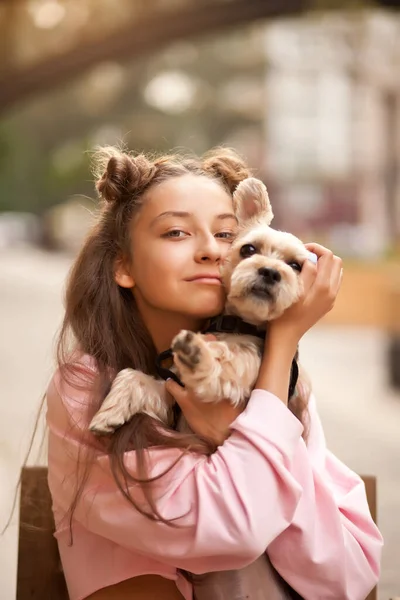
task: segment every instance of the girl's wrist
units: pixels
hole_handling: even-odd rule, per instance
[[[292,362],[297,350],[297,345],[298,339],[289,329],[287,334],[280,330],[275,329],[268,332],[266,339],[263,357],[255,387],[259,389],[263,389],[274,394],[286,405],[288,401],[288,392]]]
[[[270,322],[265,342],[265,352],[274,352],[276,348],[280,348],[282,350],[287,350],[288,354],[293,356],[296,353],[297,347],[302,336],[292,324],[288,324],[276,322]]]

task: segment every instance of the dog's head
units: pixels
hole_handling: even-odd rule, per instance
[[[302,290],[299,276],[304,262],[307,258],[308,252],[302,242],[292,234],[274,230],[270,226],[273,215],[266,188],[260,180],[249,178],[241,182],[235,191],[233,199],[235,212],[239,222],[238,234],[221,269],[222,276],[227,294],[226,310],[241,317],[245,321],[256,325],[260,325],[278,317],[298,299]]]

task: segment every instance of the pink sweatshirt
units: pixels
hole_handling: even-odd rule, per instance
[[[192,599],[191,585],[177,572],[179,568],[196,573],[241,568],[251,563],[266,550],[273,565],[286,581],[306,600],[363,600],[379,579],[382,538],[370,515],[362,480],[327,450],[314,399],[310,398],[310,435],[307,447],[302,438],[303,426],[276,396],[262,390],[253,391],[246,409],[232,424],[232,434],[211,457],[188,454],[165,476],[155,484],[154,493],[160,513],[167,519],[179,517],[179,523],[186,527],[172,528],[144,517],[130,505],[118,490],[111,474],[108,458],[101,450],[94,436],[87,432],[87,394],[64,383],[57,370],[49,386],[47,396],[49,436],[49,481],[56,524],[56,535],[71,600],[81,600],[99,589],[138,575],[155,574],[174,580],[186,600]],[[69,545],[69,525],[64,516],[75,494],[75,478],[78,456],[84,442],[96,447],[96,455],[85,490],[74,513],[73,526],[73,546]],[[175,449],[155,448],[149,452],[151,477],[161,472],[181,453]],[[126,466],[135,470],[135,452],[126,452]],[[140,488],[133,486],[131,492],[137,500],[141,498]],[[83,361],[93,375],[90,361],[86,356]]]

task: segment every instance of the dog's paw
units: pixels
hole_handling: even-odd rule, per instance
[[[132,396],[137,388],[137,375],[135,371],[131,369],[123,369],[116,377],[109,393],[104,400],[99,410],[95,415],[90,423],[89,428],[94,433],[101,435],[112,433],[118,428],[128,421],[135,413],[135,404],[132,400]]]
[[[170,411],[169,406],[165,399],[164,385],[148,375],[131,369],[124,369],[116,376],[109,393],[104,400],[102,405],[91,421],[89,427],[91,431],[99,435],[110,434],[126,423],[136,414],[144,413],[168,425],[170,417]]]
[[[172,350],[175,357],[181,365],[192,371],[194,371],[201,361],[202,357],[202,343],[198,335],[190,331],[182,330],[174,339],[172,345]]]
[[[124,424],[127,420],[126,416],[120,411],[99,411],[92,420],[89,426],[90,431],[98,435],[102,435],[111,434]]]

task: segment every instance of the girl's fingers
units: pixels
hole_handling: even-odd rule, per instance
[[[324,298],[333,304],[339,291],[342,277],[342,260],[333,254],[332,251],[316,243],[304,244],[308,250],[313,252],[318,256],[317,269],[317,273],[314,290],[319,298]]]
[[[173,380],[169,378],[165,383],[165,387],[166,391],[170,394],[181,407],[187,403],[188,399],[188,395],[186,390]]]
[[[331,278],[331,288],[336,296],[340,288],[343,276],[342,260],[336,256],[332,267]]]
[[[326,290],[327,292],[330,288],[332,269],[334,261],[334,255],[329,251],[328,253],[324,253],[323,255],[319,257],[317,265],[317,274],[315,282],[316,288],[321,291]]]
[[[332,251],[316,243],[309,243],[304,245],[308,250],[313,252],[317,255],[318,259],[316,267],[317,271],[316,279],[315,280],[315,284],[319,290],[329,289],[331,277],[331,273],[334,256]]]
[[[303,294],[305,297],[312,286],[315,280],[317,272],[317,268],[310,260],[305,260],[303,264],[300,276],[303,282]]]
[[[323,246],[319,244],[313,242],[311,243],[306,243],[305,245],[306,249],[310,251],[315,253],[317,256],[319,258],[325,255],[332,255],[332,251]]]

